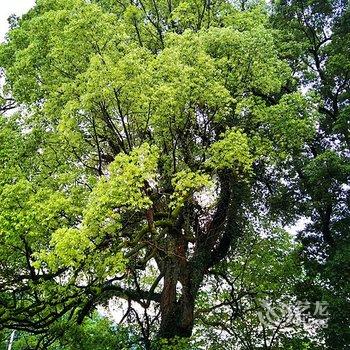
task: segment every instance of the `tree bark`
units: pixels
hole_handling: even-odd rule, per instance
[[[160,305],[161,317],[160,327],[158,333],[158,338],[172,339],[176,337],[191,337],[194,325],[194,315],[196,298],[201,285],[209,269],[221,261],[228,253],[232,242],[238,238],[241,227],[238,223],[241,210],[242,194],[243,190],[242,185],[237,181],[235,182],[230,172],[223,172],[220,176],[221,188],[217,208],[210,222],[205,229],[197,233],[193,255],[188,256],[188,242],[185,237],[183,225],[188,215],[184,210],[168,233],[167,255],[163,261],[163,268],[164,282]]]
[[[165,275],[164,286],[160,305],[161,311],[161,322],[158,336],[161,338],[172,339],[176,337],[190,337],[192,334],[194,323],[194,317],[195,301],[200,285],[198,282],[194,284],[191,282],[195,280],[193,277],[191,272],[181,276],[178,274],[179,268],[174,265],[174,270]],[[200,277],[197,276],[196,280],[202,282],[204,275],[202,272]],[[181,285],[181,294],[175,289]]]

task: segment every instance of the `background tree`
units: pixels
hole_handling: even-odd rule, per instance
[[[255,224],[254,231],[246,234],[244,239],[240,240],[239,244],[235,251],[235,256],[217,266],[205,282],[205,288],[198,298],[198,306],[196,310],[199,319],[195,334],[198,338],[205,337],[208,349],[240,349],[244,350],[255,349],[323,349],[320,334],[322,330],[322,325],[313,314],[314,306],[298,300],[295,293],[297,286],[307,278],[299,257],[301,247],[293,241],[293,237],[286,232],[277,228],[261,227],[258,235]]]
[[[349,326],[350,322],[349,285],[349,176],[350,172],[349,155],[349,88],[350,81],[349,30],[349,1],[298,1],[276,1],[274,22],[276,27],[283,28],[285,56],[300,78],[300,87],[313,93],[318,101],[317,106],[320,115],[316,135],[308,145],[308,152],[294,162],[294,166],[298,175],[298,187],[304,195],[304,202],[300,209],[310,222],[300,234],[300,238],[305,248],[304,260],[307,262],[309,282],[300,286],[300,295],[311,300],[323,296],[330,304],[331,314],[326,332],[329,348],[342,349],[350,343]]]

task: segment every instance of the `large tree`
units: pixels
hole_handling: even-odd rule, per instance
[[[97,305],[106,303],[114,297],[129,301],[128,316],[139,322],[146,347],[150,347],[151,332],[157,327],[158,338],[190,337],[195,321],[195,304],[206,277],[233,255],[239,239],[246,234],[249,223],[259,225],[262,219],[274,221],[275,225],[290,224],[300,217],[303,208],[305,183],[311,189],[316,184],[300,182],[299,162],[311,162],[306,168],[310,181],[323,158],[310,159],[310,148],[319,133],[316,126],[323,125],[315,97],[297,91],[298,81],[279,30],[272,29],[263,5],[252,6],[251,2],[208,1],[196,0],[186,2],[158,0],[128,1],[38,0],[36,6],[19,20],[12,19],[12,28],[0,50],[0,64],[6,75],[2,110],[7,111],[15,102],[18,107],[15,114],[1,119],[0,224],[1,274],[0,314],[1,326],[43,334],[60,319],[80,323]],[[334,154],[325,153],[342,168],[338,176],[347,176],[343,163]],[[315,222],[325,213],[321,202]],[[144,311],[141,317],[135,309],[134,302]],[[328,229],[322,231],[324,238],[330,237]]]

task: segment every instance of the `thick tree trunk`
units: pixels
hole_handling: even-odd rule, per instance
[[[159,337],[162,338],[171,339],[177,337],[190,337],[192,333],[194,322],[194,312],[196,295],[189,285],[182,285],[181,293],[177,294],[176,291],[177,279],[165,279],[161,302],[161,322],[159,332]]]
[[[231,201],[233,180],[231,172],[224,172],[220,175],[221,191],[216,212],[206,230],[198,231],[194,251],[190,258],[188,254],[188,244],[183,231],[184,217],[188,218],[183,211],[176,223],[169,231],[168,238],[167,255],[161,264],[164,275],[164,283],[160,305],[161,321],[158,338],[172,339],[176,337],[190,337],[193,331],[194,321],[195,302],[199,289],[208,270],[226,256],[233,240],[238,238],[241,227],[236,217],[240,215],[241,191],[240,185],[235,193],[235,201]]]
[[[163,338],[170,339],[177,337],[190,337],[192,333],[194,322],[194,301],[181,297],[179,301],[175,303],[168,305],[163,305],[161,323],[159,331],[159,338]]]
[[[168,262],[164,276],[164,283],[160,305],[161,315],[161,322],[158,334],[159,338],[171,339],[177,337],[190,337],[194,326],[194,311],[196,298],[199,288],[204,276],[204,269],[193,268],[186,259],[184,255],[184,240],[178,237],[174,251],[174,256]]]

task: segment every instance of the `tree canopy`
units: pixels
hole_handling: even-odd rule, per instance
[[[112,300],[125,300],[126,311],[122,319],[128,326],[126,333],[111,335],[108,326],[101,322],[102,332],[111,342],[131,335],[140,348],[171,348],[174,339],[183,339],[178,346],[201,347],[203,341],[216,350],[224,338],[232,349],[343,349],[350,341],[349,157],[350,10],[347,1],[287,0],[269,2],[212,0],[120,0],[37,0],[35,7],[21,18],[12,18],[10,31],[0,49],[0,64],[5,80],[0,97],[0,202],[0,324],[2,328],[32,333],[38,349],[49,347],[43,340],[61,338],[64,331],[84,325],[97,307],[106,306]],[[303,326],[291,322],[294,332],[282,332],[281,327],[263,326],[257,316],[266,297],[275,305],[286,300],[290,303],[326,301],[329,306],[327,325],[314,339]],[[285,230],[301,221],[307,224],[294,238]],[[198,345],[189,345],[188,340],[192,335]],[[73,335],[67,350],[76,346]]]

